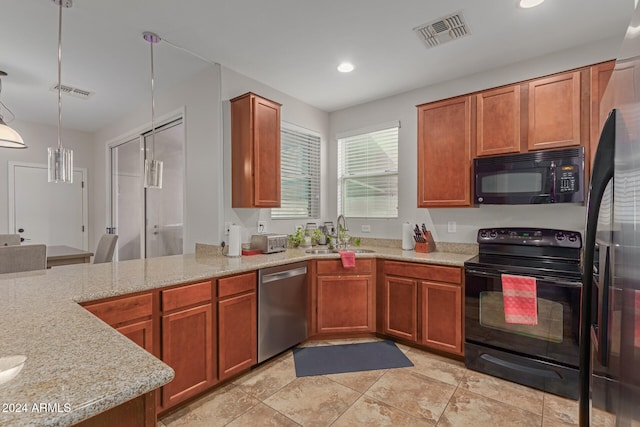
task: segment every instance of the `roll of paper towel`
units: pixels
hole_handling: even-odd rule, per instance
[[[402,250],[414,250],[414,245],[413,232],[412,225],[407,222],[402,224]]]
[[[229,229],[229,236],[228,251],[227,256],[241,256],[241,227],[238,225],[231,225]]]

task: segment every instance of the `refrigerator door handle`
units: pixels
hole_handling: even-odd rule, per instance
[[[580,367],[579,379],[580,383],[580,399],[579,403],[580,421],[580,426],[589,426],[591,348],[590,341],[590,333],[592,321],[591,316],[591,307],[593,283],[593,263],[598,217],[603,195],[608,184],[613,178],[614,170],[616,123],[617,109],[612,109],[603,127],[594,159],[589,193],[587,201],[587,212],[585,236],[583,244],[582,276],[583,288],[582,296],[579,361]]]
[[[602,281],[601,297],[599,306],[600,310],[598,322],[598,332],[597,336],[598,344],[598,357],[600,364],[604,367],[608,367],[609,351],[609,342],[610,294],[611,283],[610,268],[610,256],[609,247],[607,247],[605,254],[605,264],[603,272]]]

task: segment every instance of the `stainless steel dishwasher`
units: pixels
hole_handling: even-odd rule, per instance
[[[258,303],[258,359],[259,363],[307,339],[307,262],[298,262],[290,264],[259,270]]]

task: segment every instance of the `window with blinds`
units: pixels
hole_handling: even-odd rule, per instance
[[[347,217],[358,218],[398,218],[398,136],[399,122],[391,126],[387,125],[383,128],[368,132],[338,138],[338,202],[339,212]]]
[[[281,207],[271,209],[271,219],[291,219],[320,218],[320,137],[317,133],[282,122],[281,127]]]

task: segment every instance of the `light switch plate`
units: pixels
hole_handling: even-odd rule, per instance
[[[371,231],[371,226],[369,225],[361,225],[361,232],[366,233],[370,233]]]
[[[447,231],[450,233],[456,233],[457,227],[457,225],[455,221],[448,221],[447,226]]]

